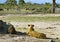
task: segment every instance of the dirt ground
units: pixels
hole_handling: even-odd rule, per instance
[[[49,21],[48,22],[14,22],[14,21],[12,21],[10,23],[15,26],[14,26],[16,29],[20,29],[20,30],[17,30],[17,31],[21,31],[21,32],[27,32],[28,24],[34,24],[34,28],[37,32],[40,32],[40,33],[45,33],[48,38],[60,38],[60,22],[49,22]],[[60,14],[56,14],[57,15],[53,14],[53,15],[49,15],[47,14],[47,15],[39,15],[39,16],[60,16]],[[18,38],[20,39],[19,37],[16,37],[16,39],[14,39],[14,42],[17,42],[17,40],[16,39],[18,39]],[[38,15],[28,15],[28,16],[38,16]],[[5,39],[5,38],[2,39],[0,38],[1,42]],[[1,19],[3,16],[0,16]],[[9,41],[8,42],[11,42],[12,40]],[[26,28],[25,31],[24,28]],[[29,42],[25,40],[26,42]],[[7,15],[8,17],[9,15]],[[24,38],[22,38],[23,40]],[[23,28],[21,29],[21,28]],[[9,38],[9,36],[8,37]],[[36,41],[36,42],[38,42]],[[24,36],[23,36],[24,37]],[[25,36],[26,37],[26,36]]]
[[[34,28],[37,32],[41,32],[46,34],[48,36],[46,37],[53,38],[60,38],[60,22],[9,22],[15,26],[15,28],[19,28],[17,29],[22,28],[22,30],[19,31],[23,32],[27,32],[23,30],[23,28],[29,28],[27,27],[28,25],[29,24],[34,24],[35,25]]]
[[[27,32],[27,27],[28,29],[27,25],[30,24],[34,24],[35,26],[34,27],[35,31],[42,33],[45,33],[48,38],[55,38],[53,39],[58,38],[60,38],[60,22],[9,22],[14,25],[15,29],[19,29],[17,31],[23,32]],[[5,35],[1,36],[0,34],[1,38],[0,36],[0,42],[29,42],[27,41],[32,42],[42,42],[40,41],[45,42],[50,42],[51,39],[43,39],[43,40],[32,37],[27,36],[23,36],[19,35],[20,36],[16,35],[13,35],[15,36],[8,34],[10,35]],[[24,28],[25,28],[25,29],[24,30]]]

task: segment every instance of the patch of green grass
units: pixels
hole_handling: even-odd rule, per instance
[[[30,16],[11,16],[4,19],[4,20],[8,21],[12,21],[21,22],[35,22],[38,21],[36,22],[42,21],[46,21],[44,22],[51,21],[60,21],[60,16],[56,17],[51,17],[53,16],[47,17],[48,16],[42,17]]]
[[[60,42],[60,39],[59,39],[57,40],[56,41],[56,42]]]

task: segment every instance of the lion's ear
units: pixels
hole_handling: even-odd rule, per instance
[[[28,26],[30,26],[29,23]]]

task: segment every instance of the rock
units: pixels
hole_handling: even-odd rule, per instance
[[[0,34],[4,34],[8,33],[15,34],[16,32],[16,31],[13,25],[9,23],[8,25],[6,22],[5,22],[1,20],[0,21]]]

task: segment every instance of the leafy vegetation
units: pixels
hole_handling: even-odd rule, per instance
[[[7,4],[9,7],[9,5],[12,6],[13,4],[13,6],[17,4],[16,0],[8,0],[4,3]]]
[[[23,0],[19,0],[19,5],[20,5],[23,4],[21,5],[25,4],[25,1]]]
[[[22,14],[20,13],[25,14],[29,14],[27,13],[32,14],[36,14],[45,13],[49,13],[50,12],[51,14],[50,10],[51,12],[51,7],[52,5],[51,4],[47,2],[44,4],[40,4],[34,3],[32,4],[31,2],[27,2],[27,3],[23,0],[19,0],[19,3],[17,4],[16,0],[7,0],[4,4],[0,4],[0,14],[10,14],[8,13],[13,14]],[[60,7],[60,4],[58,4],[58,7]],[[47,10],[48,10],[48,11],[47,12]]]
[[[42,17],[30,16],[12,16],[2,19],[1,17],[2,20],[10,22],[8,21],[10,21],[23,22],[36,22],[43,21],[47,21],[45,22],[50,21],[57,22],[58,21],[59,23],[60,19],[60,16],[55,17],[51,16],[50,17],[46,16],[47,17]]]

